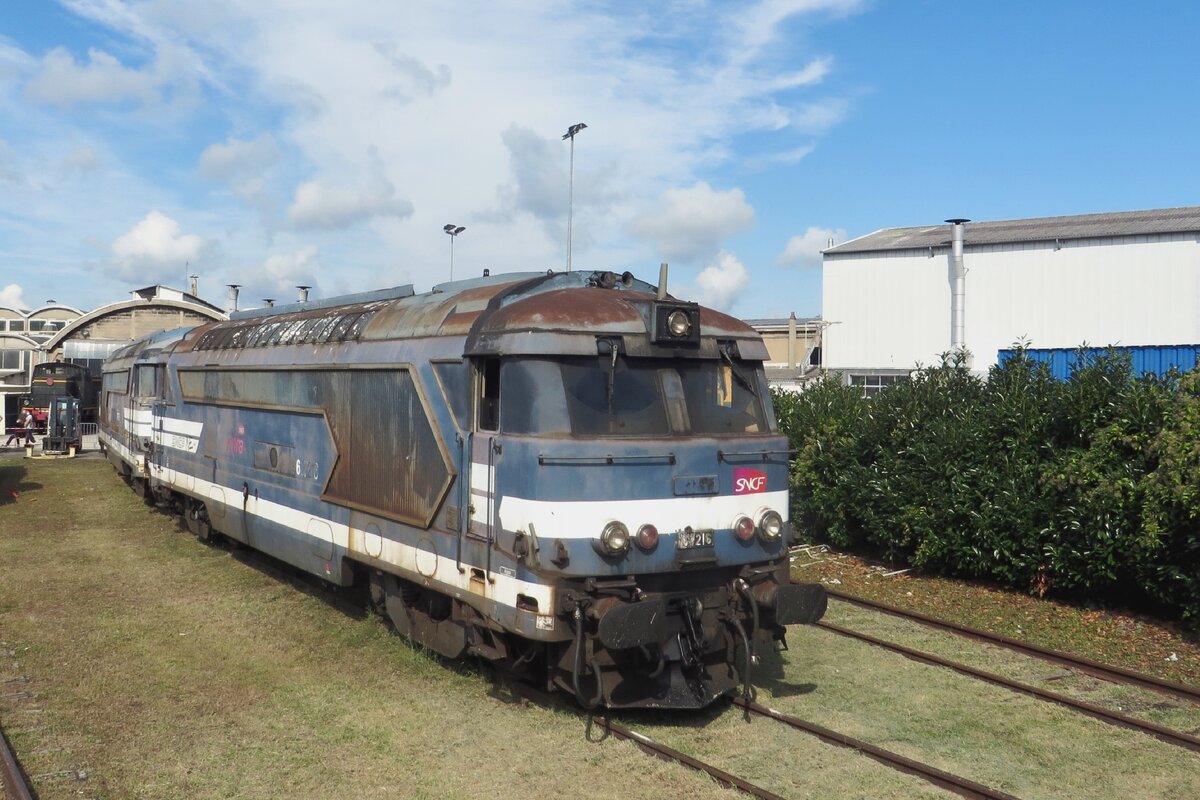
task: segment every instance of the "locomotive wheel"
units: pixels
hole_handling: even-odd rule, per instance
[[[213,538],[213,532],[211,524],[208,519],[206,508],[200,503],[189,503],[189,507],[183,512],[183,518],[187,530],[203,542],[210,543]]]
[[[451,598],[429,591],[388,574],[376,573],[372,577],[371,593],[373,599],[381,596],[388,616],[399,634],[448,658],[460,658],[467,650],[467,631],[464,625],[453,618]]]

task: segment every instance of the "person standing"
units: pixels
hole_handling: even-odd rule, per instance
[[[36,422],[30,410],[25,409],[25,446],[31,446],[35,444],[35,428]]]

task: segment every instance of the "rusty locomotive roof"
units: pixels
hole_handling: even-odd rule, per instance
[[[319,308],[284,311],[213,323],[192,329],[177,350],[217,350],[450,336],[478,337],[489,334],[539,333],[646,336],[649,331],[648,307],[656,300],[656,288],[627,274],[619,277],[610,272],[512,274],[439,285],[430,292],[397,298],[335,305],[326,300]],[[707,337],[758,339],[758,334],[745,323],[712,309],[700,307],[701,333]]]

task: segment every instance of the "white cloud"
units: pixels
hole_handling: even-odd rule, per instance
[[[793,129],[806,134],[817,134],[824,133],[844,119],[849,107],[848,102],[843,98],[828,98],[816,102],[804,104],[788,115],[788,123]]]
[[[0,83],[5,83],[34,68],[35,60],[0,33]]]
[[[774,164],[792,165],[797,163],[812,153],[817,148],[813,143],[783,151],[753,157],[747,160],[746,164],[749,169],[763,169]]]
[[[741,45],[750,53],[755,53],[777,38],[782,23],[797,15],[827,12],[840,16],[853,12],[862,5],[863,0],[768,0],[756,4],[741,13],[737,26],[740,33]]]
[[[400,102],[408,102],[419,97],[432,97],[435,92],[450,86],[452,75],[450,68],[444,64],[438,64],[436,68],[431,68],[418,59],[401,52],[394,43],[376,42],[374,46],[376,52],[385,59],[394,74],[394,82],[384,90],[384,95]]]
[[[831,229],[810,226],[804,234],[791,237],[788,242],[783,253],[778,256],[777,263],[783,266],[799,266],[803,268],[819,267],[822,262],[822,251],[830,246],[830,240],[835,244],[845,241],[847,234],[844,229]]]
[[[78,103],[137,101],[150,104],[160,98],[159,90],[167,78],[157,69],[138,70],[125,67],[115,57],[96,49],[89,49],[87,63],[77,63],[72,55],[63,48],[54,48],[43,57],[40,72],[26,84],[25,91],[27,97],[35,102],[66,108]]]
[[[268,288],[277,293],[290,294],[296,285],[319,286],[316,276],[316,262],[319,251],[315,245],[309,245],[292,252],[271,254],[266,260],[263,266],[263,270],[268,281]]]
[[[204,150],[200,157],[201,172],[206,179],[219,181],[233,181],[246,176],[259,174],[279,161],[280,155],[279,149],[273,136],[268,133],[251,140],[239,139],[231,137],[224,142],[211,145]]]
[[[205,241],[201,236],[193,234],[181,234],[178,222],[154,209],[127,232],[119,237],[112,243],[111,250],[114,257],[117,275],[126,280],[154,282],[166,275],[177,274],[186,262],[197,262],[205,247]]]
[[[513,124],[501,133],[501,140],[507,150],[515,184],[506,184],[503,199],[515,209],[528,212],[540,219],[562,220],[565,215],[568,199],[568,173],[562,161],[560,143],[540,135],[533,131]]]
[[[698,275],[695,282],[695,299],[703,305],[727,311],[730,309],[749,284],[750,278],[746,267],[735,255],[723,250],[718,253],[715,263],[706,266]]]
[[[395,196],[395,187],[381,175],[367,183],[359,186],[351,186],[322,179],[305,182],[297,187],[292,203],[288,210],[289,221],[296,227],[328,230],[345,228],[373,217],[383,216],[408,217],[414,212],[411,203]]]
[[[27,308],[24,299],[24,291],[22,287],[15,283],[11,283],[0,288],[0,307],[22,310]]]
[[[258,204],[262,201],[266,186],[265,174],[281,160],[281,153],[274,137],[269,134],[263,134],[253,140],[247,140],[230,137],[225,142],[212,144],[203,151],[199,161],[201,175],[206,179],[227,184],[234,192],[248,203]]]
[[[653,241],[660,255],[669,261],[674,260],[690,263],[703,259],[717,250],[726,238],[753,228],[755,220],[755,210],[748,204],[742,191],[736,188],[725,191],[716,191],[706,182],[700,181],[690,188],[666,190],[660,198],[661,208],[657,213],[633,222],[632,229],[635,234]]]

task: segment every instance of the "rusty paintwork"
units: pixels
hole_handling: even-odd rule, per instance
[[[441,336],[461,336],[466,334],[494,300],[527,280],[518,280],[482,286],[473,286],[457,291],[421,294],[391,302],[377,314],[363,332],[362,341]]]
[[[523,333],[563,333],[586,336],[648,337],[652,307],[656,299],[653,286],[635,280],[629,289],[621,285],[604,289],[603,273],[538,273],[499,277],[483,284],[473,281],[444,285],[433,291],[392,300],[355,303],[332,307],[291,311],[211,323],[193,329],[178,346],[177,350],[240,349],[293,345],[333,345],[349,341],[381,341],[469,335],[474,342],[490,337]],[[757,342],[760,336],[745,323],[720,312],[700,307],[701,336]]]

